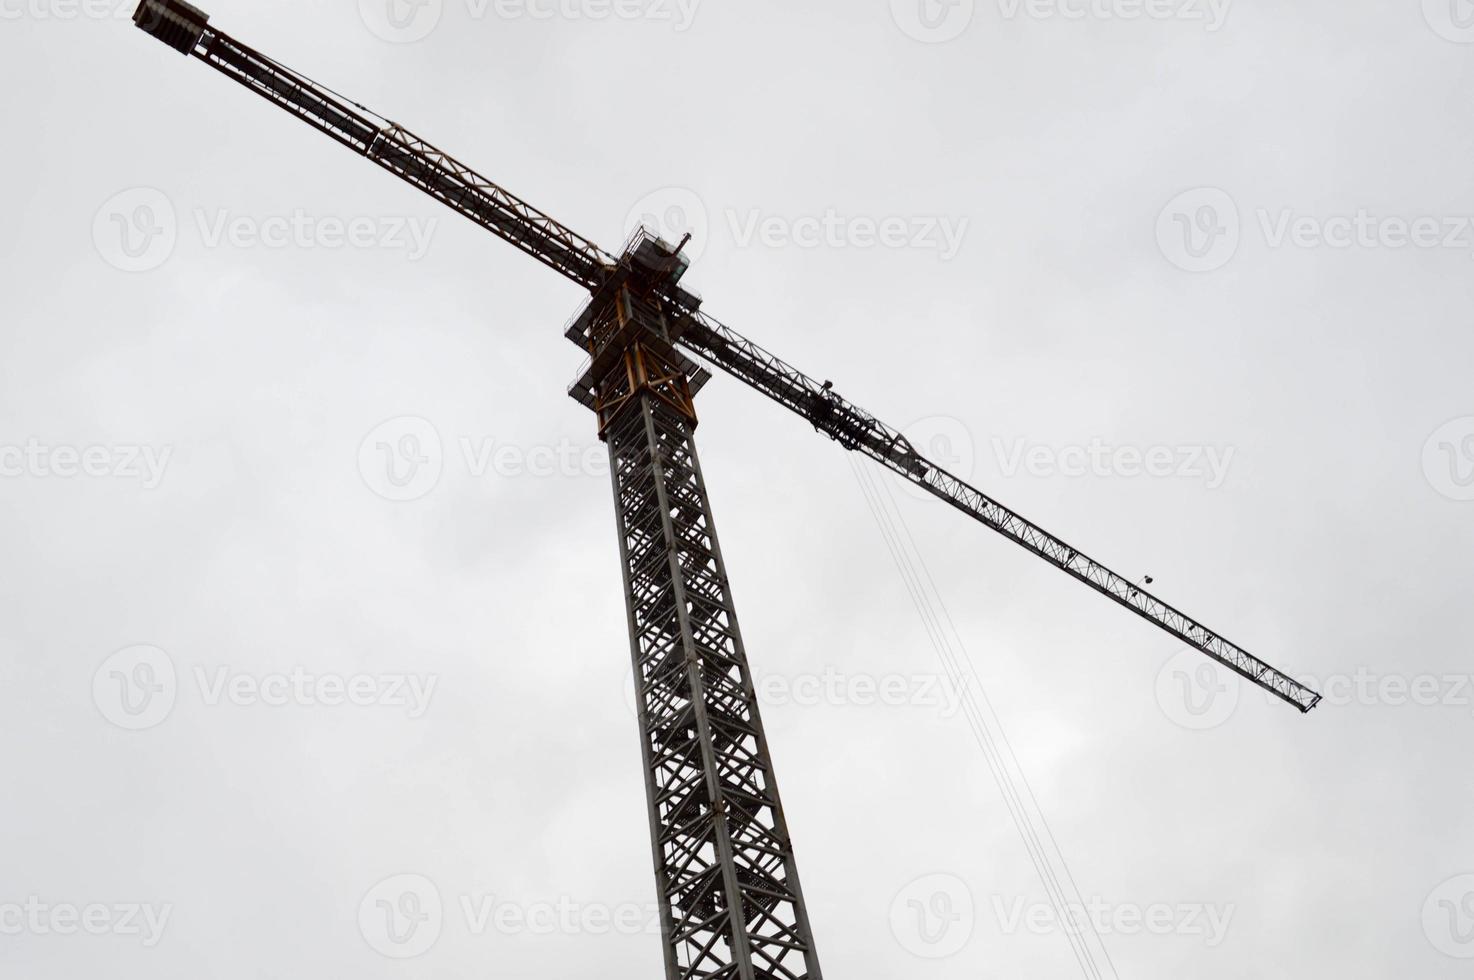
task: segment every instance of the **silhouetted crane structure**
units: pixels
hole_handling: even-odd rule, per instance
[[[568,393],[594,412],[611,464],[667,980],[820,980],[822,975],[693,434],[698,424],[693,398],[711,378],[709,366],[728,373],[797,414],[847,450],[862,453],[1305,713],[1319,702],[1319,695],[922,456],[902,434],[710,316],[680,282],[689,265],[682,250],[641,229],[614,256],[402,127],[342,97],[208,25],[208,15],[181,0],[143,0],[133,18],[138,26],[176,50],[203,62],[466,216],[587,290],[591,297],[564,335],[590,355]]]

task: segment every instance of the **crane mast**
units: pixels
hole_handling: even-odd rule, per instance
[[[692,398],[708,374],[673,348],[671,326],[689,313],[669,298],[686,264],[660,240],[637,233],[614,273],[575,323],[593,353],[574,388],[577,398],[595,411],[611,464],[651,832],[668,978],[822,978],[745,649],[694,440],[698,420]]]
[[[198,59],[476,222],[588,291],[590,298],[564,334],[588,355],[568,393],[595,414],[611,470],[667,980],[823,980],[694,436],[698,421],[694,400],[716,367],[789,409],[847,450],[860,452],[1300,710],[1311,711],[1321,696],[925,458],[901,433],[708,315],[680,281],[688,266],[681,249],[639,230],[613,255],[405,129],[210,27],[208,15],[182,0],[141,0],[134,23],[179,52]]]

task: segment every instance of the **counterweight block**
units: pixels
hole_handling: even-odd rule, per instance
[[[136,26],[185,55],[191,54],[205,32],[210,16],[183,0],[142,0],[133,17]]]

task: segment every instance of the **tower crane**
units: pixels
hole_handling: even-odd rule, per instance
[[[823,980],[810,923],[694,438],[698,422],[694,398],[718,369],[782,405],[847,450],[868,457],[1297,709],[1308,713],[1321,696],[1118,573],[926,458],[902,433],[711,316],[681,281],[690,264],[682,249],[641,228],[614,255],[406,129],[310,80],[209,25],[209,16],[184,0],[142,0],[133,17],[137,26],[178,52],[197,59],[459,212],[586,290],[590,298],[564,334],[588,355],[568,394],[592,411],[609,454],[667,980]]]

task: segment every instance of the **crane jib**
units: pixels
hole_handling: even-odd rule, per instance
[[[1021,545],[1112,600],[1300,710],[1307,713],[1319,703],[1321,696],[1168,604],[939,467],[917,452],[903,434],[839,396],[830,384],[823,385],[704,313],[678,336],[678,343],[803,417],[846,449],[861,452],[999,533]]]

